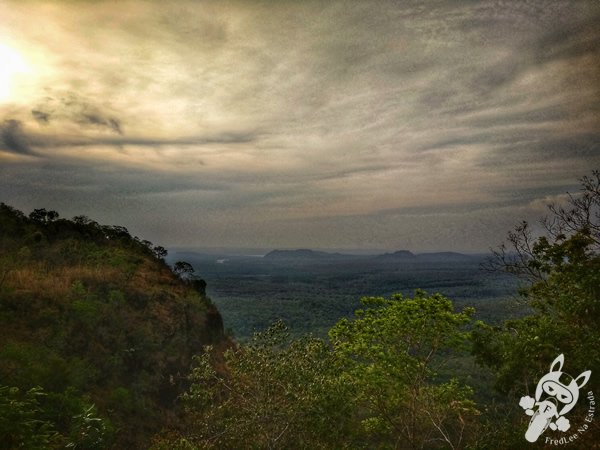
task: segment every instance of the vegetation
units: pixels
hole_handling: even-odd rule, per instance
[[[442,293],[453,300],[457,307],[473,306],[477,309],[473,318],[499,324],[503,319],[526,314],[528,309],[526,305],[514,303],[514,298],[521,281],[506,273],[482,271],[480,267],[487,255],[463,255],[462,259],[448,260],[441,257],[422,260],[377,258],[370,255],[338,255],[325,261],[310,259],[285,259],[274,261],[268,258],[214,255],[194,253],[175,253],[167,260],[174,264],[179,257],[189,261],[208,283],[207,289],[223,317],[225,326],[241,342],[251,339],[254,332],[265,329],[280,318],[288,325],[290,334],[296,338],[308,333],[325,338],[329,330],[342,317],[350,318],[360,305],[360,299],[365,296],[389,297],[397,292],[409,297],[418,289]]]
[[[250,343],[226,351],[222,365],[209,348],[197,358],[191,376],[193,384],[184,397],[188,418],[179,435],[158,437],[153,448],[324,448],[463,448],[467,438],[466,430],[477,415],[470,389],[457,381],[439,382],[435,377],[436,356],[441,352],[464,345],[468,335],[464,327],[469,323],[472,310],[454,314],[451,302],[440,295],[427,296],[423,291],[411,299],[396,295],[390,299],[363,298],[364,310],[358,311],[355,320],[342,319],[330,332],[331,343],[315,338],[290,339],[285,326],[280,321],[263,333],[256,334]]]
[[[173,416],[175,399],[188,387],[186,377],[193,355],[209,344],[220,345],[224,340],[220,316],[209,300],[195,286],[201,283],[195,280],[184,281],[172,272],[164,261],[167,250],[131,236],[125,227],[100,225],[83,216],[68,220],[60,219],[56,212],[38,208],[28,216],[2,203],[0,209],[0,431],[0,448],[107,448],[113,445],[117,448],[143,447],[150,437]]]
[[[558,355],[564,352],[571,367],[590,370],[596,374],[600,373],[600,288],[600,173],[596,171],[592,176],[583,178],[581,192],[570,196],[567,205],[550,205],[550,215],[543,222],[546,233],[537,237],[533,236],[530,225],[524,222],[508,235],[509,247],[503,246],[496,252],[490,268],[505,270],[527,280],[530,284],[521,292],[534,313],[520,319],[508,320],[499,326],[491,326],[480,323],[474,334],[475,340],[474,353],[482,363],[492,368],[496,376],[496,386],[512,402],[525,393],[531,391],[532,383],[545,373],[551,362]],[[523,421],[521,410],[516,416],[504,413],[508,424],[504,429],[494,428],[508,434],[514,422]],[[585,437],[590,442],[600,442],[600,424],[596,421]],[[585,391],[600,392],[600,384],[592,377]],[[587,411],[583,407],[574,421],[581,420]],[[501,436],[507,441],[509,436]]]
[[[467,424],[477,413],[471,398],[471,390],[454,379],[447,382],[434,382],[436,357],[441,353],[464,346],[469,336],[465,328],[474,310],[470,308],[454,314],[452,303],[439,294],[429,296],[418,290],[413,300],[395,294],[391,299],[377,298],[364,298],[362,302],[366,309],[357,311],[355,320],[341,319],[330,332],[334,351],[343,359],[348,380],[356,395],[356,401],[360,406],[360,426],[366,434],[367,447],[394,448],[463,448],[464,434]]]
[[[455,313],[449,300],[438,294],[430,296],[418,290],[413,299],[400,296],[365,298],[352,319],[342,318],[329,332],[329,342],[321,339],[289,339],[281,323],[225,354],[224,362],[214,358],[209,349],[196,360],[190,391],[185,396],[189,422],[177,434],[158,436],[153,448],[366,448],[453,449],[522,448],[529,418],[519,407],[519,397],[529,392],[557,354],[566,353],[572,368],[598,370],[598,337],[599,236],[600,177],[596,172],[592,178],[583,178],[583,193],[571,196],[569,207],[551,206],[552,217],[545,220],[547,234],[534,238],[525,223],[508,235],[512,250],[501,246],[490,266],[519,276],[528,281],[521,293],[533,313],[495,325],[478,321],[471,327],[472,308]],[[462,360],[468,348],[482,365],[490,367],[500,396],[494,401],[477,405],[472,388],[460,380],[449,376],[443,366],[453,359]],[[598,425],[592,422],[581,444],[588,449],[598,440]],[[585,405],[569,415],[574,424],[583,419],[587,411]],[[454,375],[465,375],[462,367]],[[594,390],[597,384],[590,383],[589,389]]]
[[[66,222],[55,213],[36,209],[29,218],[5,205],[0,206],[0,411],[0,448],[69,448],[236,449],[240,448],[457,449],[522,448],[529,418],[519,406],[519,398],[531,392],[557,355],[564,353],[570,372],[587,370],[600,374],[600,305],[600,173],[582,179],[582,191],[570,197],[567,206],[551,205],[544,232],[536,236],[525,222],[508,235],[508,245],[498,249],[487,268],[504,271],[523,279],[521,294],[530,311],[506,320],[486,323],[477,319],[473,307],[457,310],[447,297],[418,290],[412,297],[401,294],[364,298],[352,316],[339,318],[326,335],[296,337],[281,320],[246,342],[232,343],[223,338],[221,318],[204,294],[206,283],[194,277],[193,265],[181,261],[168,268],[165,249],[131,237],[124,227],[103,227],[82,216]],[[600,421],[591,420],[574,448],[593,448],[600,440]],[[583,423],[587,410],[585,404],[568,414],[572,424]],[[600,392],[593,374],[585,391]],[[540,439],[536,448],[552,448]]]

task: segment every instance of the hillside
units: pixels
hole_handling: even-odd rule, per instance
[[[165,249],[131,236],[124,227],[102,226],[82,216],[69,220],[60,219],[54,211],[36,210],[29,217],[6,205],[0,203],[0,385],[14,388],[3,392],[0,407],[11,395],[16,397],[39,385],[45,394],[37,397],[41,417],[59,434],[51,441],[62,447],[69,442],[77,444],[76,448],[94,448],[88,443],[76,441],[99,433],[116,448],[140,448],[145,446],[149,437],[173,418],[175,398],[185,389],[192,356],[208,344],[218,345],[224,342],[221,316],[204,293],[204,283],[183,280],[173,273],[163,259],[166,253]],[[103,430],[84,430],[99,422]],[[0,448],[11,448],[10,441],[4,441]],[[91,420],[93,413],[101,422]]]

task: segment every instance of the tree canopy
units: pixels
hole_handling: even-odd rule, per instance
[[[436,378],[435,369],[440,353],[464,346],[469,336],[467,328],[473,310],[454,312],[451,301],[438,294],[430,296],[419,290],[413,299],[395,295],[391,299],[363,298],[364,309],[357,311],[354,320],[342,319],[330,332],[331,342],[309,337],[291,340],[283,323],[279,322],[264,332],[256,334],[251,342],[227,351],[222,361],[209,349],[196,359],[191,375],[192,387],[183,397],[189,416],[178,439],[157,439],[155,449],[170,448],[177,444],[183,448],[273,448],[408,448],[414,449],[464,448],[469,438],[467,428],[477,414],[470,388],[453,379],[445,382]]]
[[[521,294],[533,313],[523,318],[509,320],[495,328],[479,322],[474,332],[474,353],[480,362],[492,368],[496,376],[496,387],[511,398],[530,391],[533,384],[559,354],[565,354],[572,368],[600,373],[600,232],[600,173],[596,170],[592,175],[581,178],[581,192],[569,194],[566,204],[549,204],[549,215],[541,221],[544,232],[535,236],[530,225],[524,222],[508,235],[508,244],[498,249],[489,267],[510,272],[525,279],[528,283],[522,290]],[[587,436],[590,442],[600,439],[600,427],[596,422]],[[592,377],[585,390],[600,391],[597,377]]]

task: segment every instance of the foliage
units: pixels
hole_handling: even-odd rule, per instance
[[[459,313],[453,313],[452,303],[440,294],[428,296],[422,291],[417,291],[415,297],[411,299],[398,294],[386,299],[379,297],[364,298],[362,302],[366,309],[357,311],[355,320],[342,319],[330,332],[335,352],[344,357],[346,369],[362,408],[362,424],[364,431],[382,448],[396,448],[400,445],[410,448],[434,448],[439,447],[464,448],[465,426],[477,413],[471,398],[471,390],[454,379],[445,383],[434,383],[435,372],[434,365],[436,356],[442,352],[463,347],[470,335],[465,327],[474,311],[470,307]]]
[[[187,277],[191,276],[195,271],[192,265],[184,261],[179,261],[174,264],[173,268],[173,272],[177,275],[185,279]]]
[[[30,213],[29,218],[34,221],[45,223],[52,222],[59,218],[59,214],[55,211],[48,211],[44,208],[39,209],[35,209]]]
[[[249,445],[258,448],[324,448],[341,447],[351,436],[348,419],[351,402],[349,387],[340,376],[338,363],[336,357],[321,339],[307,338],[290,341],[285,326],[279,321],[263,333],[257,333],[249,344],[228,350],[224,356],[222,371],[218,371],[218,363],[210,349],[196,359],[191,376],[192,386],[183,398],[187,409],[191,414],[195,444],[203,448],[243,448]]]
[[[567,206],[550,205],[550,217],[544,220],[546,234],[534,238],[527,223],[520,224],[509,236],[509,242],[514,251],[508,253],[506,245],[497,251],[494,266],[528,279],[530,283],[521,293],[535,313],[522,319],[506,321],[501,327],[478,326],[475,351],[481,361],[495,368],[498,372],[498,385],[504,392],[511,388],[522,389],[547,367],[549,363],[560,353],[568,355],[571,365],[577,367],[600,371],[600,348],[596,345],[600,340],[600,333],[597,325],[600,318],[600,173],[594,172],[593,176],[582,178],[582,191],[577,195],[570,195]]]
[[[512,301],[520,281],[507,274],[479,270],[485,255],[474,255],[459,262],[382,262],[369,256],[345,259],[340,258],[328,263],[310,261],[294,264],[253,257],[227,256],[227,261],[220,263],[216,262],[222,255],[185,254],[186,259],[199,271],[208,283],[210,293],[223,317],[226,326],[239,341],[248,341],[256,330],[263,330],[280,318],[290,327],[290,334],[297,337],[309,333],[325,338],[329,329],[342,317],[352,317],[354,310],[360,307],[360,298],[366,294],[386,297],[396,292],[409,296],[418,288],[433,292],[440,292],[452,299],[457,307],[472,306],[476,308],[475,318],[494,323],[526,313],[527,308]]]
[[[444,383],[435,379],[433,367],[437,353],[464,346],[469,334],[464,327],[469,323],[472,310],[454,313],[451,302],[440,295],[427,296],[418,291],[413,300],[397,295],[388,300],[381,298],[367,298],[362,301],[366,309],[357,311],[355,320],[342,319],[330,332],[332,343],[309,337],[290,339],[285,325],[278,321],[265,332],[256,334],[250,342],[227,351],[221,361],[210,348],[197,358],[191,375],[192,385],[183,398],[188,416],[183,432],[178,435],[156,440],[154,449],[167,448],[169,441],[176,449],[185,444],[197,448],[417,448],[464,448],[469,435],[464,431],[477,414],[469,388],[453,380]]]
[[[81,414],[74,416],[75,425],[74,430],[71,434],[71,439],[65,448],[77,449],[96,450],[100,450],[108,447],[110,443],[108,436],[110,436],[110,430],[104,420],[97,416],[96,406],[92,405],[83,410]]]
[[[80,449],[103,449],[109,446],[113,437],[113,431],[109,422],[99,416],[94,405],[89,406],[76,401],[79,414],[68,417],[68,428],[61,433],[59,429],[63,428],[59,422],[61,418],[57,416],[53,410],[52,395],[47,393],[40,387],[35,387],[23,392],[18,387],[0,386],[0,449],[24,448],[29,449],[69,448]]]
[[[26,448],[31,449],[47,449],[58,443],[59,436],[51,422],[42,418],[42,410],[38,399],[44,395],[40,388],[32,388],[24,392],[15,387],[0,386],[0,437],[0,449]]]
[[[508,237],[509,244],[501,247],[496,253],[491,268],[504,270],[528,280],[529,284],[521,293],[534,313],[521,319],[513,319],[494,327],[479,322],[474,332],[474,353],[480,362],[492,368],[496,374],[496,386],[501,392],[509,394],[508,402],[516,402],[515,398],[530,392],[533,385],[548,368],[552,360],[561,353],[565,354],[572,372],[590,370],[594,373],[600,373],[600,331],[598,327],[600,320],[600,173],[596,171],[591,177],[583,177],[581,192],[569,195],[567,205],[549,205],[549,217],[543,220],[545,234],[535,237],[528,223],[521,223]],[[600,430],[597,426],[585,437],[592,441],[600,436]],[[600,385],[592,378],[585,389],[597,392]],[[515,421],[522,420],[522,412],[518,411]],[[507,427],[514,426],[508,421]]]
[[[156,246],[153,248],[153,252],[156,257],[157,258],[162,260],[163,259],[167,256],[168,252],[167,251],[164,247],[160,246]]]

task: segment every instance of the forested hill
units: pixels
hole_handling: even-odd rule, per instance
[[[428,263],[435,262],[451,262],[480,261],[488,257],[488,255],[478,254],[465,254],[453,252],[445,252],[421,253],[415,254],[407,250],[401,250],[391,253],[387,253],[375,255],[369,255],[332,253],[307,249],[296,249],[294,250],[274,250],[268,253],[264,257],[264,261],[269,261],[289,263],[320,262],[336,262],[343,261],[348,262],[352,261],[371,264],[373,263],[424,262]]]
[[[69,444],[75,448],[144,448],[151,435],[166,425],[173,412],[175,399],[185,389],[192,356],[209,344],[217,346],[225,342],[221,317],[204,292],[204,282],[179,278],[164,261],[165,249],[131,236],[124,227],[100,225],[83,216],[68,220],[60,219],[55,211],[36,210],[28,216],[4,204],[0,204],[0,410],[10,408],[11,423],[0,422],[1,448],[11,448],[11,442],[27,443],[30,448],[64,447]]]

